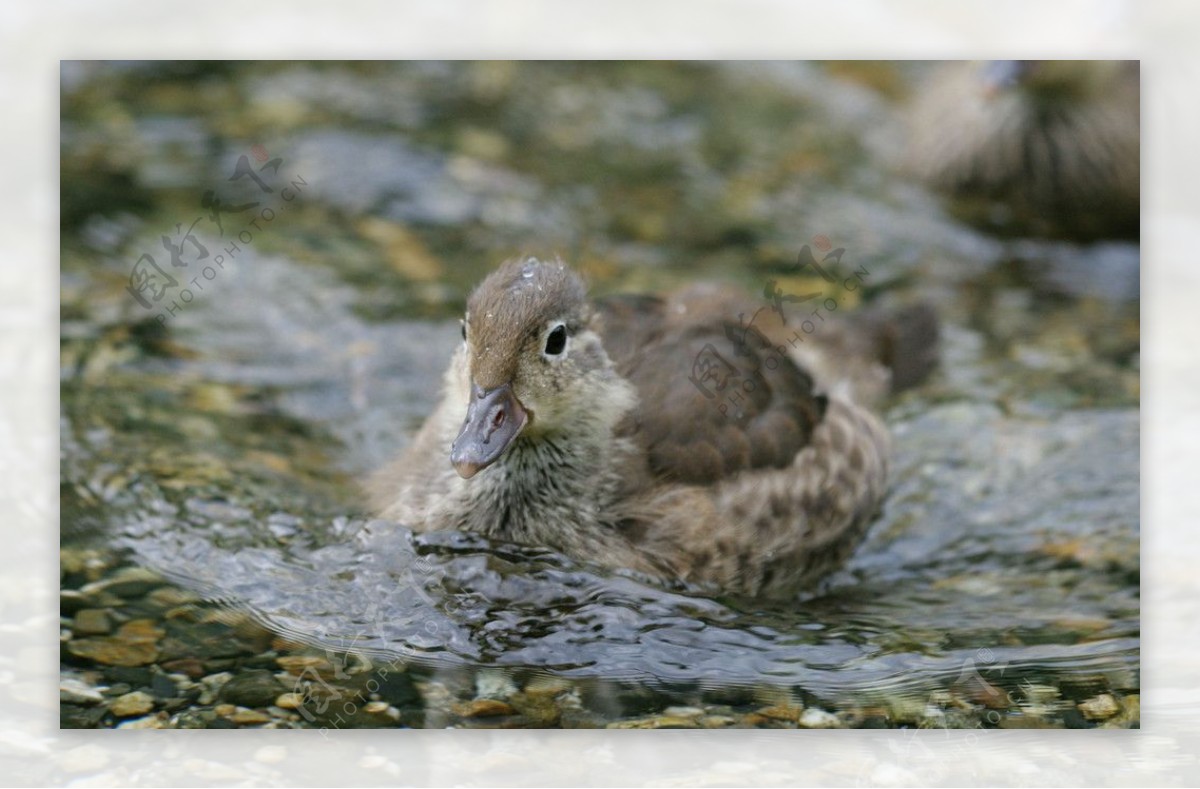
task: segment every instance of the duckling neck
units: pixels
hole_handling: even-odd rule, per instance
[[[501,459],[474,480],[470,507],[482,517],[475,530],[500,539],[538,544],[568,549],[571,542],[585,542],[610,528],[603,518],[617,486],[614,452],[615,438],[609,430],[606,435],[555,433],[519,437]]]
[[[499,461],[470,480],[468,505],[472,530],[500,539],[543,545],[576,555],[620,540],[611,517],[621,486],[623,465],[634,450],[632,443],[615,435],[615,426],[632,401],[627,395],[633,388],[621,380],[614,397],[594,408],[584,410],[566,426],[537,429],[536,418],[531,430],[517,438]]]

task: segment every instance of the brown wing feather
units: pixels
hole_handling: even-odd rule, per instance
[[[825,412],[826,398],[815,393],[812,378],[787,355],[778,353],[760,332],[719,316],[705,319],[693,311],[684,318],[672,313],[669,302],[651,297],[619,298],[598,302],[599,324],[606,348],[621,374],[637,387],[641,406],[627,419],[620,432],[638,442],[646,452],[650,472],[658,479],[708,485],[747,469],[780,468],[790,465],[798,452],[806,446]],[[716,376],[705,379],[705,370],[716,370]]]

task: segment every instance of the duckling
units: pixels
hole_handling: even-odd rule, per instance
[[[581,560],[743,595],[787,596],[809,587],[843,563],[860,541],[886,492],[889,439],[881,420],[854,397],[878,388],[892,374],[877,361],[864,362],[844,381],[826,380],[814,336],[764,318],[748,323],[736,313],[744,297],[725,288],[698,286],[665,297],[631,296],[589,301],[584,281],[562,262],[525,258],[507,262],[487,277],[469,297],[459,346],[445,375],[443,397],[401,457],[369,481],[373,509],[382,517],[419,531],[454,530],[550,548]],[[927,313],[915,332],[831,330],[825,346],[837,353],[909,353],[924,370],[931,366],[932,313]]]
[[[1082,240],[1136,238],[1139,232],[1140,190],[1140,99],[1139,70],[1137,61],[999,61],[988,63],[953,63],[939,70],[921,90],[910,114],[910,135],[905,168],[954,200],[951,209],[962,218],[1007,235],[1021,234]]]

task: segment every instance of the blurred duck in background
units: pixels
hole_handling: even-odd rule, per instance
[[[1137,238],[1139,234],[1140,182],[1139,64],[1135,61],[995,61],[948,64],[931,76],[912,107],[910,137],[906,158],[907,169],[952,199],[951,210],[961,218],[1004,235],[1025,235],[1082,240]]]

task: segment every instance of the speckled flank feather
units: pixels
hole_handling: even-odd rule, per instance
[[[752,595],[787,596],[807,587],[841,564],[859,543],[886,490],[888,438],[880,421],[856,401],[853,387],[837,391],[837,361],[821,358],[819,372],[809,372],[800,360],[785,353],[761,379],[761,392],[736,414],[727,418],[688,381],[688,368],[699,348],[726,335],[731,297],[702,289],[664,299],[637,297],[588,305],[578,279],[556,264],[522,263],[507,266],[484,282],[470,300],[470,342],[457,352],[447,375],[444,399],[399,462],[372,481],[373,501],[380,514],[418,530],[463,529],[514,542],[545,545],[581,559]],[[491,466],[467,480],[458,476],[447,461],[447,450],[461,426],[470,388],[483,375],[493,385],[509,383],[533,415],[530,425]],[[574,322],[570,355],[552,363],[542,356],[537,333],[548,321]],[[878,342],[841,343],[838,350],[877,348]],[[858,366],[880,368],[878,360],[857,359]],[[481,345],[504,357],[492,359]]]

